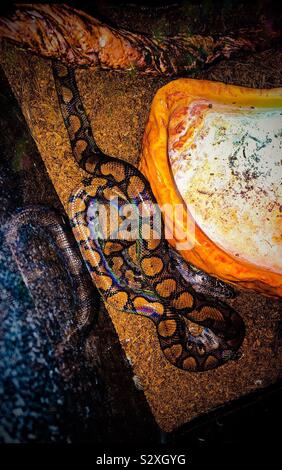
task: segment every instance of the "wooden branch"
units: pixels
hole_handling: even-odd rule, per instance
[[[65,4],[23,4],[18,6],[16,11],[10,18],[0,18],[0,37],[9,39],[33,52],[45,57],[58,59],[67,64],[74,66],[98,66],[104,69],[129,70],[133,69],[145,73],[172,75],[185,74],[212,63],[216,60],[233,56],[242,53],[251,52],[268,48],[272,42],[280,39],[280,32],[274,32],[270,26],[239,30],[236,35],[220,36],[215,37],[209,36],[180,34],[162,39],[156,39],[149,35],[130,32],[123,29],[115,29],[84,13]]]

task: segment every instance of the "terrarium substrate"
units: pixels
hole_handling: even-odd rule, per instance
[[[240,359],[230,362],[216,370],[203,373],[195,373],[182,371],[169,364],[161,352],[154,325],[145,318],[118,312],[111,308],[108,310],[129,363],[133,369],[135,386],[143,390],[156,421],[163,430],[168,432],[212,409],[277,381],[282,376],[281,341],[281,305],[279,301],[248,292],[238,292],[237,298],[228,301],[242,316],[246,325],[246,334]],[[19,103],[54,186],[63,205],[67,209],[69,195],[86,175],[77,165],[72,154],[68,137],[59,109],[52,74],[50,61],[39,58],[10,45],[5,45],[2,55],[2,64],[12,89]],[[77,73],[78,86],[98,144],[107,154],[116,156],[134,164],[138,163],[143,134],[152,99],[158,88],[170,80],[138,76],[134,72],[122,73],[81,68]],[[239,61],[236,74],[232,72],[235,66],[232,60],[229,67],[221,64],[200,76],[247,86],[263,86],[262,82],[266,77],[261,74],[255,75],[257,67],[253,66],[253,75],[243,73],[246,64],[242,63],[242,75],[238,75]],[[262,52],[260,59],[265,61],[266,55]],[[270,67],[275,65],[269,55]]]

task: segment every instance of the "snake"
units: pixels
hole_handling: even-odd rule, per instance
[[[161,212],[147,180],[135,166],[114,156],[106,155],[97,144],[77,86],[75,69],[57,61],[53,61],[52,66],[59,107],[69,136],[72,153],[78,165],[88,173],[79,186],[70,195],[68,212],[73,232],[89,272],[106,306],[111,307],[120,312],[140,315],[149,319],[154,323],[161,350],[167,361],[183,371],[202,372],[221,366],[231,359],[235,360],[244,338],[245,332],[244,321],[234,308],[214,296],[197,292],[177,268],[164,233],[164,224]],[[111,217],[115,218],[114,231],[109,223]]]
[[[8,221],[4,226],[5,232],[5,239],[33,301],[36,309],[40,316],[44,316],[47,335],[56,346],[60,355],[64,347],[69,347],[78,338],[83,336],[84,332],[90,328],[97,316],[99,302],[99,298],[88,274],[71,231],[67,226],[62,216],[54,210],[46,206],[34,205],[17,209],[10,217]]]
[[[101,423],[105,421],[105,414],[102,410],[101,378],[95,362],[87,358],[87,343],[98,320],[100,298],[92,282],[71,231],[67,217],[58,209],[54,209],[50,206],[33,204],[9,210],[3,219],[0,230],[0,353],[1,360],[0,371],[0,442],[71,442],[91,438],[101,431]]]

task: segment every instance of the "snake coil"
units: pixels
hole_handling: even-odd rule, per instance
[[[170,253],[170,249],[164,235],[164,225],[155,199],[148,182],[134,166],[119,159],[105,155],[96,144],[91,127],[81,100],[75,78],[74,70],[57,62],[53,62],[53,71],[59,103],[65,126],[68,132],[73,153],[78,164],[91,175],[82,184],[70,197],[69,214],[74,234],[92,278],[105,302],[120,311],[146,316],[154,322],[161,348],[167,360],[180,369],[198,372],[218,367],[234,356],[243,341],[244,333],[244,324],[239,314],[228,305],[218,299],[195,291],[176,267]],[[119,228],[118,237],[109,232],[108,215],[113,207],[116,212]],[[129,205],[133,207],[135,226],[129,228],[125,215]]]

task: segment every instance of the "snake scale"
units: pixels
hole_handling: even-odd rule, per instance
[[[89,121],[81,100],[76,82],[74,69],[53,61],[53,73],[60,107],[64,122],[68,132],[73,153],[78,164],[91,175],[83,180],[82,185],[70,196],[69,213],[73,231],[91,276],[105,302],[119,311],[142,315],[154,321],[161,349],[167,360],[182,370],[199,372],[215,368],[234,357],[244,338],[244,324],[239,314],[227,304],[216,298],[195,291],[176,267],[164,235],[164,225],[149,184],[137,168],[126,162],[104,154],[96,144]],[[119,224],[119,234],[115,237],[109,230],[108,218],[110,207],[115,209]],[[128,204],[134,208],[136,225],[134,229],[128,227],[127,214]],[[159,224],[151,222],[157,219]]]
[[[88,276],[83,262],[80,258],[76,243],[72,240],[71,233],[67,228],[61,216],[47,207],[34,205],[17,210],[5,225],[5,238],[24,281],[27,287],[39,314],[43,316],[46,326],[46,331],[53,344],[59,345],[58,350],[62,351],[63,345],[68,345],[86,329],[91,325],[98,310],[97,294]]]

